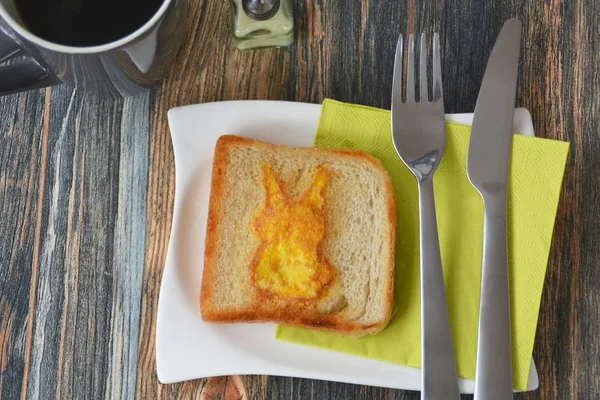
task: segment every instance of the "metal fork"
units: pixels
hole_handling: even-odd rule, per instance
[[[400,34],[396,49],[393,81],[392,102],[392,138],[397,154],[416,177],[419,191],[421,303],[421,327],[422,399],[428,400],[441,399],[456,399],[460,398],[445,292],[438,237],[433,188],[433,176],[443,154],[445,143],[445,121],[439,49],[439,38],[436,32],[433,39],[433,80],[432,101],[428,99],[425,34],[421,34],[420,49],[420,100],[416,102],[414,68],[414,39],[412,33],[409,37],[406,86],[406,101],[402,101],[403,55],[403,38]]]

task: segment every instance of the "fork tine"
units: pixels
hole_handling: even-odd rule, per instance
[[[442,84],[441,63],[440,56],[439,35],[434,32],[433,45],[433,101],[443,101],[443,88]]]
[[[420,43],[420,89],[419,102],[427,102],[429,99],[428,93],[427,74],[426,51],[426,37],[425,33],[422,33]]]
[[[414,67],[415,63],[414,52],[414,35],[410,34],[409,38],[408,51],[407,69],[406,88],[406,102],[415,102],[415,84]]]
[[[392,105],[398,103],[402,103],[402,96],[403,64],[402,65],[403,57],[403,35],[401,34],[398,39],[396,49],[395,57],[393,78],[392,97]]]

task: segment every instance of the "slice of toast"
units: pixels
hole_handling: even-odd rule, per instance
[[[217,143],[214,156],[200,305],[204,321],[221,322],[267,321],[332,331],[346,335],[358,336],[377,333],[386,326],[391,317],[393,305],[395,227],[395,204],[391,180],[379,161],[364,152],[346,149],[295,148],[268,144],[256,140],[233,136],[222,136]]]

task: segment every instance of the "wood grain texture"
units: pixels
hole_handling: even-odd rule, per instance
[[[515,396],[521,399],[600,399],[600,273],[596,263],[600,256],[600,177],[600,0],[479,2],[474,0],[392,1],[295,0],[296,42],[288,49],[241,52],[235,50],[229,32],[229,6],[226,0],[189,0],[188,33],[175,66],[154,93],[126,99],[98,97],[63,86],[0,98],[0,399],[53,398],[227,399],[238,396],[247,399],[417,399],[419,393],[312,380],[259,376],[204,379],[166,386],[157,383],[155,360],[155,326],[160,282],[169,238],[174,197],[174,160],[166,116],[168,108],[193,103],[238,99],[288,100],[320,103],[325,97],[389,109],[394,46],[398,33],[439,31],[441,38],[446,112],[473,111],[486,62],[499,29],[506,18],[518,16],[524,24],[517,105],[530,109],[538,136],[571,141],[571,150],[553,239],[534,352],[541,383],[539,391]]]
[[[137,372],[138,336],[145,235],[148,142],[147,138],[149,93],[133,98],[102,98],[63,86],[43,91],[2,98],[2,148],[8,151],[0,156],[4,163],[0,181],[3,232],[10,234],[10,239],[3,235],[0,244],[2,250],[0,273],[0,340],[3,360],[0,375],[0,398],[124,398],[134,393]]]
[[[43,130],[43,113],[45,98],[44,91],[36,91],[0,99],[0,186],[0,398],[19,398],[21,391],[21,384],[28,368],[26,362],[29,345],[29,333],[26,328],[28,324],[31,292],[31,281],[36,275],[34,266],[37,262],[33,249],[39,233],[39,227],[42,217],[39,205],[41,197],[37,194],[43,191],[43,166],[45,162],[42,149],[46,146]]]

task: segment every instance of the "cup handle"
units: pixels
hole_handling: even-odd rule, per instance
[[[5,95],[28,90],[51,86],[61,82],[56,76],[46,65],[41,57],[37,58],[30,53],[23,50],[18,41],[14,38],[0,26],[0,63],[4,63],[12,59],[19,58],[18,60],[8,64],[0,66],[0,95]]]

